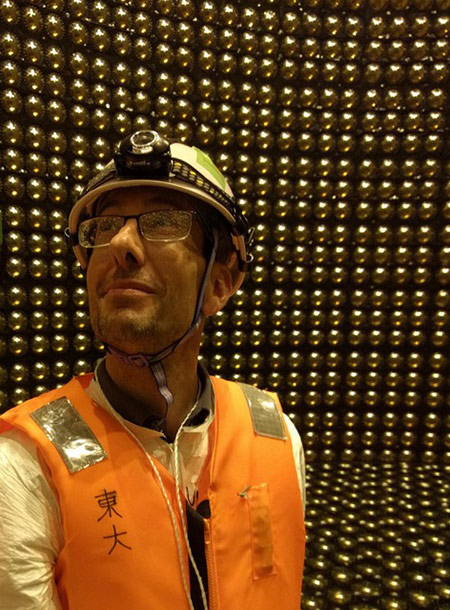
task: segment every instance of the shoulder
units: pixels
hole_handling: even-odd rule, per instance
[[[0,434],[0,515],[6,510],[11,510],[14,505],[16,512],[31,510],[31,514],[36,514],[37,507],[45,505],[54,515],[58,515],[58,507],[50,472],[35,443],[25,433],[20,430],[14,428]]]
[[[32,440],[24,433],[17,429],[12,429],[5,432],[0,435],[0,479],[3,490],[11,483],[16,490],[19,485],[32,491],[41,486],[41,480],[43,474],[38,455],[38,451],[36,446]]]

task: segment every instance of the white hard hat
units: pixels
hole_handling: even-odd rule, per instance
[[[250,245],[252,232],[245,217],[236,202],[230,187],[226,179],[207,154],[196,148],[177,142],[171,144],[154,131],[138,131],[124,139],[118,146],[114,157],[87,185],[70,212],[68,223],[68,235],[72,241],[74,252],[82,268],[86,268],[88,263],[88,251],[78,243],[78,227],[80,222],[92,214],[95,201],[103,194],[112,190],[135,186],[154,186],[171,189],[185,193],[211,206],[222,216],[230,230],[230,236],[236,252],[234,264],[234,291],[242,284],[251,257],[248,251]]]

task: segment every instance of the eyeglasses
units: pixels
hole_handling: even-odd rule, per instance
[[[141,234],[146,240],[166,242],[183,240],[188,237],[192,226],[192,221],[195,211],[187,210],[161,210],[148,212],[138,215],[108,215],[91,218],[81,222],[78,228],[78,236],[79,244],[85,248],[93,248],[107,246],[129,219],[136,219]]]

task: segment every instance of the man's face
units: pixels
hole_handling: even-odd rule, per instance
[[[204,238],[200,228],[194,218],[190,235],[185,240],[176,242],[150,242],[140,234],[136,219],[129,219],[107,246],[93,249],[87,269],[87,284],[91,321],[95,334],[103,341],[128,353],[156,353],[186,332],[192,320],[200,284],[204,273],[206,262],[203,256]],[[95,215],[135,215],[154,210],[173,209],[192,209],[187,198],[169,189],[149,187],[128,187],[106,193]]]

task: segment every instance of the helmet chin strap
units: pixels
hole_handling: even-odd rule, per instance
[[[109,353],[116,357],[124,364],[140,368],[148,368],[152,373],[157,385],[159,392],[163,398],[166,406],[164,416],[157,423],[159,429],[164,431],[167,425],[168,412],[174,401],[172,393],[168,386],[167,376],[162,361],[170,355],[192,335],[197,329],[201,321],[201,315],[207,286],[216,257],[218,242],[218,231],[213,227],[211,228],[213,240],[211,252],[203,277],[197,297],[197,300],[193,318],[189,327],[181,336],[164,348],[155,354],[145,354],[141,353],[133,354],[129,354],[111,345],[106,344],[106,348]]]

